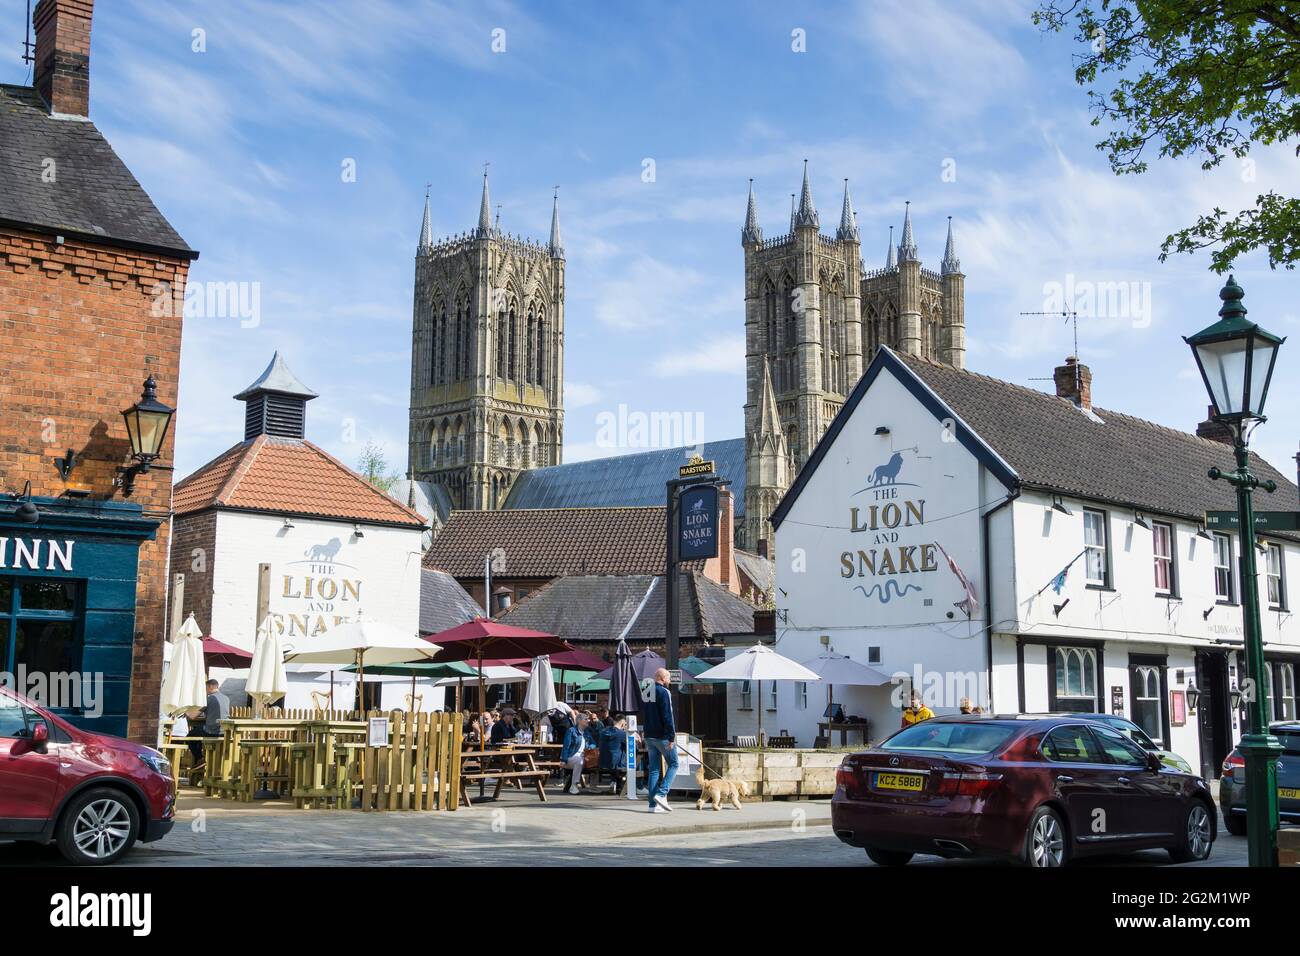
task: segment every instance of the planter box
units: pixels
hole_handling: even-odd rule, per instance
[[[710,778],[715,775],[747,783],[751,799],[770,799],[776,797],[807,797],[832,795],[835,788],[835,772],[844,758],[842,753],[817,750],[774,750],[762,751],[719,748],[706,750],[704,755]]]

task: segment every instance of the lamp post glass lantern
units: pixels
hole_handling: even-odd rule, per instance
[[[1261,481],[1250,471],[1246,434],[1247,422],[1264,420],[1264,406],[1278,351],[1284,340],[1246,319],[1242,288],[1230,277],[1221,292],[1220,320],[1185,340],[1191,348],[1213,406],[1214,419],[1228,427],[1232,433],[1236,468],[1228,473],[1216,467],[1209,470],[1211,480],[1224,480],[1235,487],[1238,506],[1238,526],[1241,530],[1240,569],[1246,674],[1239,697],[1247,706],[1248,729],[1237,748],[1245,759],[1248,851],[1250,866],[1276,867],[1278,816],[1276,766],[1282,745],[1269,731],[1254,529],[1253,489],[1262,488],[1271,494],[1277,486],[1272,480]]]
[[[120,483],[125,495],[130,495],[136,473],[147,472],[160,455],[174,410],[157,399],[155,380],[151,374],[145,381],[140,399],[133,405],[122,411],[131,448],[131,454],[136,463],[126,468],[119,469],[121,476]]]

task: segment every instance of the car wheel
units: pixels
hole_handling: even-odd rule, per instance
[[[1184,815],[1179,844],[1168,851],[1175,862],[1182,863],[1205,860],[1209,857],[1212,848],[1214,827],[1210,809],[1201,800],[1193,800]]]
[[[1235,836],[1247,836],[1247,821],[1244,815],[1235,814],[1224,812],[1224,826],[1228,833]]]
[[[868,847],[864,850],[872,862],[880,866],[897,867],[905,865],[910,861],[914,854],[910,852],[886,850],[872,847]]]
[[[1031,818],[1027,829],[1023,859],[1028,866],[1036,868],[1052,868],[1064,866],[1068,860],[1069,848],[1064,826],[1059,815],[1051,807],[1040,807]]]
[[[139,813],[132,799],[121,791],[108,788],[97,788],[86,791],[74,798],[65,810],[58,824],[56,841],[59,849],[65,858],[77,865],[106,865],[116,862],[132,847],[140,831]]]

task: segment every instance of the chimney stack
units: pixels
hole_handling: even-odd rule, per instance
[[[1197,425],[1196,432],[1198,437],[1231,445],[1235,443],[1231,429],[1213,419],[1214,410],[1211,404],[1207,409],[1206,420]]]
[[[35,40],[34,86],[52,113],[83,117],[88,117],[90,40],[93,0],[39,0],[33,15]]]
[[[1054,371],[1054,380],[1057,396],[1070,401],[1084,411],[1090,411],[1092,406],[1091,399],[1091,391],[1092,373],[1088,366],[1081,364],[1076,356],[1067,356],[1064,365],[1056,367]]]

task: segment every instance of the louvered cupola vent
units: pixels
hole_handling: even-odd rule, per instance
[[[234,397],[246,402],[245,425],[245,441],[264,435],[292,439],[305,439],[305,403],[318,395],[304,386],[287,367],[277,352],[263,374],[252,385]]]

